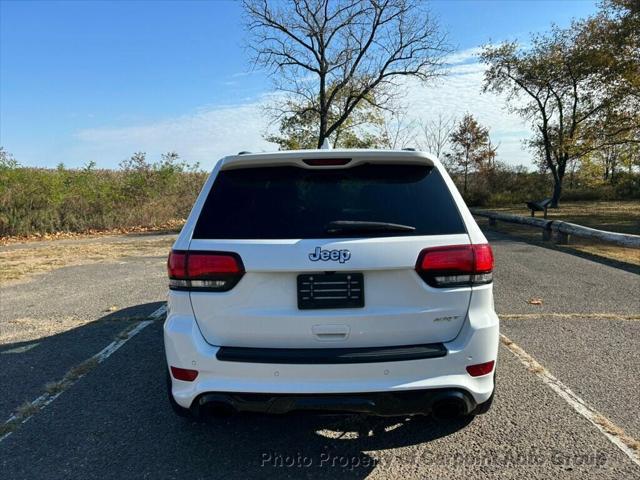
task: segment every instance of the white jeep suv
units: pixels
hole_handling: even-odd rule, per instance
[[[414,151],[364,150],[307,150],[228,156],[219,161],[204,186],[170,254],[168,262],[169,283],[168,312],[164,328],[170,402],[177,414],[199,416],[208,410],[283,413],[296,410],[357,412],[380,415],[433,414],[444,417],[470,415],[487,411],[493,398],[499,322],[493,306],[492,282],[493,252],[442,164],[430,154]]]

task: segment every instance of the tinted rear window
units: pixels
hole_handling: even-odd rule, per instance
[[[437,235],[465,233],[465,228],[453,199],[438,170],[429,166],[366,164],[347,169],[315,170],[295,167],[268,167],[219,171],[195,228],[194,239],[277,239],[390,236],[411,235]],[[377,232],[338,234],[325,232],[329,221],[352,221],[387,222],[415,227],[413,232]]]

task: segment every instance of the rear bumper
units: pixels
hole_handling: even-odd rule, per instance
[[[250,412],[274,414],[283,414],[295,411],[366,413],[371,415],[388,416],[419,414],[429,414],[441,405],[455,408],[455,415],[466,415],[475,410],[477,404],[471,395],[461,389],[427,389],[421,390],[331,394],[264,394],[229,392],[211,392],[200,395],[194,400],[190,408],[194,415],[198,416],[208,408],[228,410],[239,412]]]
[[[460,390],[476,404],[484,403],[491,396],[494,386],[492,374],[472,378],[466,371],[466,366],[496,360],[499,336],[498,318],[492,309],[471,307],[464,325],[456,338],[444,344],[446,356],[408,360],[337,364],[254,363],[243,361],[224,361],[217,358],[220,347],[208,344],[203,337],[193,316],[181,313],[187,309],[172,309],[170,303],[168,315],[164,325],[164,341],[168,366],[198,370],[198,376],[192,383],[172,379],[172,394],[178,404],[186,408],[196,405],[209,394],[232,396],[231,400],[242,403],[240,409],[253,408],[238,395],[263,394],[268,406],[266,411],[286,410],[287,405],[312,405],[313,401],[300,399],[310,397],[323,398],[327,395],[353,399],[348,401],[364,409],[392,403],[401,397],[380,395],[432,390]],[[363,394],[378,398],[372,403]],[[439,392],[427,392],[431,397]],[[424,398],[425,406],[429,404],[429,399]],[[272,397],[285,399],[268,400]],[[321,404],[317,401],[314,410]],[[335,404],[339,400],[329,400]]]

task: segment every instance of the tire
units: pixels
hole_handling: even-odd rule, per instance
[[[179,416],[183,418],[191,418],[192,416],[190,410],[187,408],[183,407],[176,402],[172,394],[171,379],[169,372],[166,372],[166,382],[167,394],[170,405],[174,413]]]

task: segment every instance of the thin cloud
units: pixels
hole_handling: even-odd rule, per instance
[[[445,64],[453,65],[471,62],[477,62],[477,57],[482,51],[482,47],[475,47],[455,52],[449,55],[445,59]]]
[[[264,132],[274,130],[274,126],[264,114],[264,108],[277,94],[272,93],[235,105],[203,107],[196,112],[164,120],[137,125],[85,129],[76,133],[76,138],[80,141],[73,154],[79,158],[94,159],[102,166],[116,166],[119,161],[129,156],[135,151],[146,151],[150,157],[157,157],[163,152],[175,150],[188,162],[200,162],[204,168],[211,168],[220,157],[242,150],[257,151],[274,150],[276,146],[265,141],[263,137]],[[411,81],[404,85],[406,92],[405,101],[408,106],[407,117],[412,120],[423,121],[435,118],[441,113],[461,118],[465,113],[471,113],[484,125],[490,128],[492,140],[499,145],[498,159],[510,164],[531,164],[530,153],[522,148],[522,140],[530,136],[530,128],[518,117],[505,111],[503,98],[497,95],[481,93],[485,66],[477,62],[478,47],[453,53],[447,60],[449,74],[434,85],[428,86]]]
[[[158,156],[163,152],[175,150],[187,161],[201,163],[203,167],[211,168],[220,157],[243,150],[259,151],[267,149],[273,149],[273,145],[263,140],[262,135],[267,123],[261,108],[268,100],[266,96],[253,102],[237,105],[204,108],[195,113],[152,123],[123,127],[92,128],[79,131],[76,136],[82,143],[81,148],[87,158],[125,158],[135,151],[145,151],[151,156]]]

